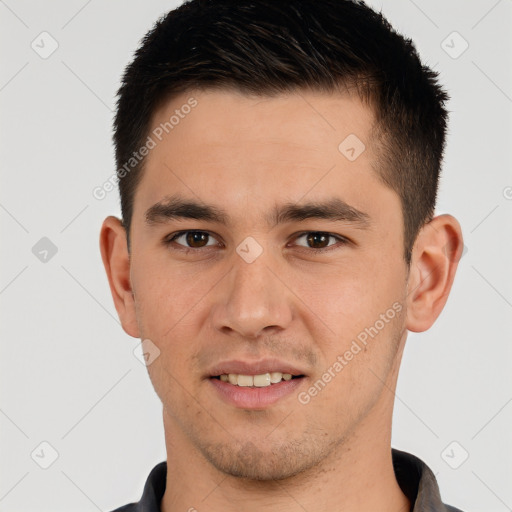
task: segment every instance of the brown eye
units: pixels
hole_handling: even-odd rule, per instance
[[[195,249],[199,249],[210,246],[215,245],[215,240],[209,233],[200,231],[183,231],[176,234],[165,241],[165,245],[169,245],[176,244],[184,248]]]
[[[302,248],[313,250],[317,252],[328,251],[340,247],[349,243],[349,240],[342,236],[333,234],[326,232],[305,232],[297,237],[295,240],[297,245]]]
[[[195,248],[202,247],[206,245],[208,241],[208,234],[203,232],[187,232],[186,235],[186,241],[189,246]]]
[[[323,233],[312,232],[314,233],[308,233],[306,238],[308,243],[311,248],[323,248],[328,246],[330,236]]]

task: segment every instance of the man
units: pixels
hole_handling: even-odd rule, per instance
[[[101,227],[101,251],[115,305],[125,332],[142,340],[152,383],[163,404],[167,459],[150,473],[140,503],[124,506],[118,511],[174,511],[289,510],[361,512],[457,511],[442,503],[434,474],[420,459],[390,447],[394,392],[407,331],[421,332],[431,327],[446,303],[462,248],[460,224],[450,215],[433,216],[446,127],[445,94],[432,71],[422,66],[411,42],[396,33],[383,18],[362,3],[342,0],[191,0],[161,19],[144,39],[122,80],[115,123],[115,142],[123,221],[109,216]]]

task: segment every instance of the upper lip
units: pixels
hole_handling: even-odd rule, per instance
[[[263,359],[256,361],[230,360],[220,362],[213,366],[209,371],[209,377],[215,377],[224,374],[228,374],[257,375],[274,372],[286,373],[297,376],[306,374],[301,369],[285,361],[274,359]]]

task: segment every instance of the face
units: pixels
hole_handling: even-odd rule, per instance
[[[271,98],[251,97],[228,91],[185,93],[154,113],[152,131],[156,144],[147,157],[144,174],[135,194],[131,233],[130,275],[137,335],[159,349],[159,355],[147,368],[164,408],[166,434],[182,443],[216,469],[229,474],[263,480],[285,478],[315,466],[344,444],[387,403],[389,392],[384,384],[393,380],[405,334],[404,319],[408,272],[403,256],[403,221],[399,196],[380,181],[372,166],[376,158],[371,146],[372,111],[354,97],[303,92]],[[182,114],[167,133],[160,128],[178,109]],[[182,108],[192,96],[196,102],[194,108]]]

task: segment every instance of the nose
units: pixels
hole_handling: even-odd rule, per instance
[[[216,288],[215,302],[212,310],[212,317],[215,328],[226,334],[235,332],[240,336],[247,338],[257,338],[263,334],[270,334],[285,329],[290,325],[293,316],[292,301],[293,294],[282,279],[278,277],[279,273],[272,263],[272,259],[264,253],[251,263],[246,262],[235,253],[232,268]]]

